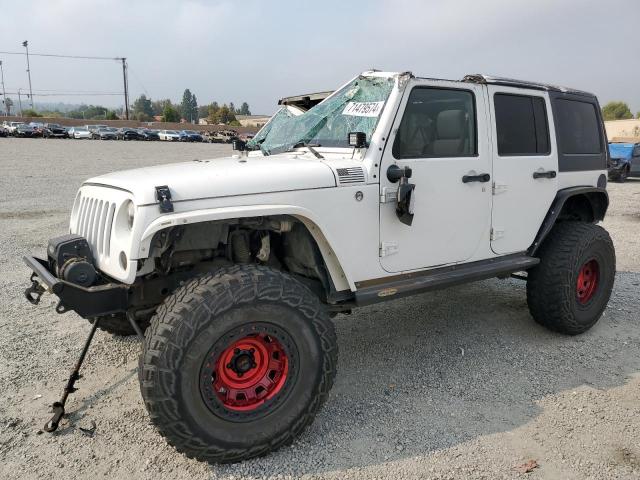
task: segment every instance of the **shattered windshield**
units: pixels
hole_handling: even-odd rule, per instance
[[[348,147],[348,133],[357,131],[365,133],[369,142],[385,103],[394,85],[394,78],[366,77],[361,76],[347,85],[328,99],[300,115],[295,116],[288,109],[284,108],[277,112],[269,123],[248,144],[248,148],[259,149],[266,155],[288,151],[300,144],[327,147]]]

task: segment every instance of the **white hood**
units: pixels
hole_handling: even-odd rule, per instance
[[[84,184],[113,187],[130,192],[134,197],[136,205],[145,205],[157,203],[155,187],[167,185],[170,189],[173,201],[285,191],[335,187],[336,181],[332,169],[318,159],[287,154],[264,157],[222,158],[207,160],[201,160],[121,171],[92,178]]]

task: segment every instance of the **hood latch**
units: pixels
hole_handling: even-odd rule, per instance
[[[159,203],[160,213],[169,213],[175,211],[171,200],[172,199],[171,194],[169,187],[165,185],[166,186],[156,186],[156,196]]]

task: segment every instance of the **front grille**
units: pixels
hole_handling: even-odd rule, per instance
[[[338,177],[340,184],[345,184],[362,183],[365,181],[364,170],[360,167],[352,167],[350,168],[337,168]]]
[[[80,235],[87,239],[95,256],[99,255],[108,258],[110,251],[110,242],[112,227],[116,204],[107,201],[89,197],[81,197],[75,222],[73,233]]]

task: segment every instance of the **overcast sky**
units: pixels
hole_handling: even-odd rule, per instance
[[[23,51],[21,41],[29,39],[30,52],[129,58],[131,101],[144,92],[153,99],[168,98],[179,102],[186,87],[196,94],[199,103],[248,101],[254,113],[271,114],[282,96],[334,88],[361,71],[371,68],[396,71],[409,70],[420,76],[460,79],[466,73],[482,73],[561,84],[595,92],[603,103],[612,100],[627,100],[635,114],[640,108],[640,0],[390,0],[386,1],[294,0],[280,1],[240,0],[33,0],[25,1],[2,1],[0,16],[0,51]],[[122,90],[122,71],[116,61],[84,61],[31,57],[31,66],[34,94],[56,91],[91,92],[118,92]],[[28,87],[24,56],[0,54],[8,93]],[[99,103],[115,107],[124,104],[120,96],[48,96],[35,100]]]

